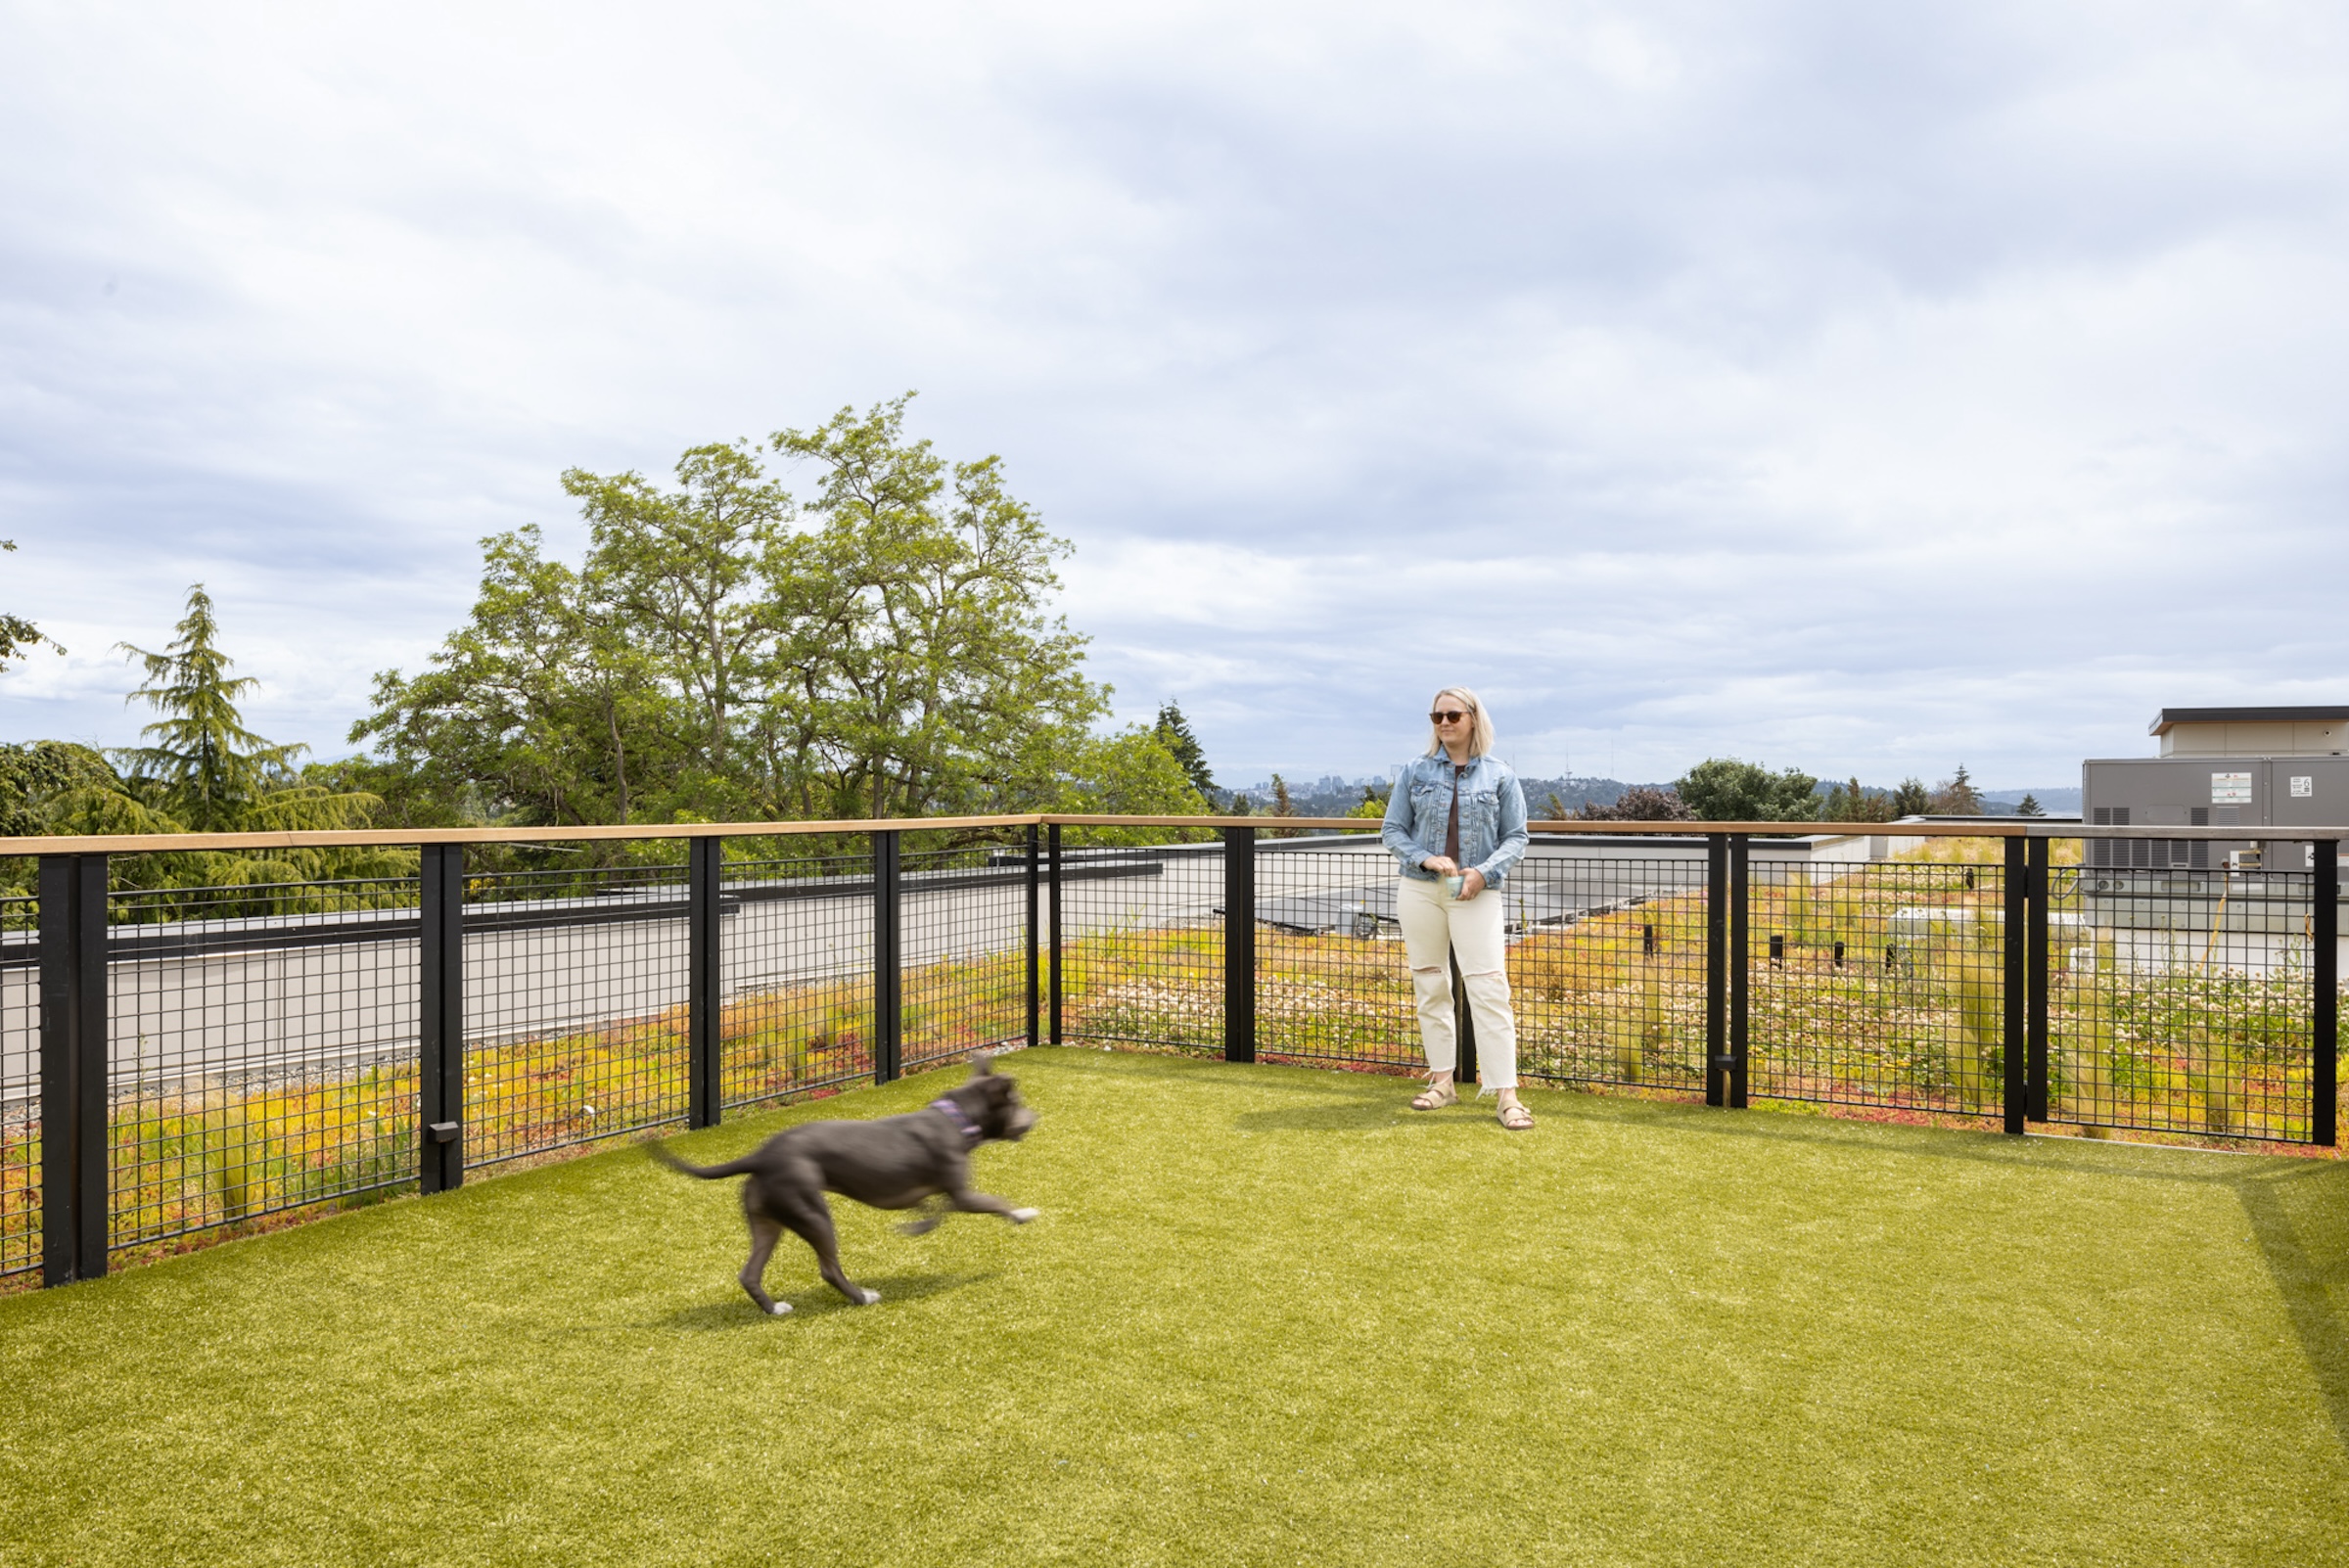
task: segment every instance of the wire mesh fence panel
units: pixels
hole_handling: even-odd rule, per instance
[[[1703,844],[1617,845],[1537,842],[1495,896],[1505,900],[1509,967],[1523,1077],[1702,1095],[1706,1041],[1706,864]]]
[[[411,878],[368,878],[341,882],[117,892],[110,896],[109,1039],[111,1246],[136,1245],[304,1206],[366,1200],[412,1181],[416,1176],[417,887]]]
[[[2300,1141],[2311,1136],[2313,1098],[2312,875],[2303,870],[2148,869],[2068,866],[2051,872],[2049,904],[2049,1119],[2086,1127]]]
[[[2005,873],[1996,841],[1942,840],[1933,847],[1939,858],[1813,863],[1807,856],[1771,858],[1767,845],[1754,845],[1748,882],[1748,1090],[1753,1096],[1998,1117],[2004,1106]]]
[[[1147,1045],[1200,1052],[1221,1052],[1224,1027],[1223,853],[1221,843],[1179,844],[1133,842],[1156,836],[1145,830],[1067,828],[1064,833],[1060,878],[1061,1005],[1065,1039]]]
[[[869,1079],[873,1071],[873,889],[870,852],[730,857],[724,862],[721,906],[722,937],[721,1102],[729,1108]]]
[[[1026,852],[999,845],[904,852],[901,874],[901,1067],[907,1071],[964,1056],[981,1047],[1025,1039],[1027,1027]]]
[[[0,1279],[37,1269],[42,1266],[40,1023],[39,973],[37,965],[38,899],[25,896],[0,897]]]
[[[579,864],[575,866],[537,867],[476,866],[468,879],[466,901],[480,911],[498,904],[540,905],[556,910],[582,899],[598,902],[633,898],[658,903],[677,897],[685,874],[675,843],[649,840],[631,843],[625,853],[658,854],[662,858],[612,865]]]
[[[656,877],[643,865],[569,872],[558,884],[535,872],[496,872],[467,877],[464,950],[465,1086],[463,1123],[466,1165],[475,1167],[684,1120],[687,1112],[689,1037],[688,891],[682,841],[666,841],[661,849],[678,856]]]
[[[1411,982],[1397,919],[1397,863],[1375,837],[1259,842],[1255,862],[1257,1038],[1260,1058],[1278,1061],[1403,1069],[1423,1065]]]

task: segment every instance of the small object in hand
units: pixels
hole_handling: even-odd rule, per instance
[[[1447,875],[1443,880],[1449,897],[1455,901],[1462,897],[1464,886],[1464,874]]]

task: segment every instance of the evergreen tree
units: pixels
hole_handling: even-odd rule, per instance
[[[251,677],[229,677],[233,661],[219,649],[211,601],[201,583],[192,585],[176,639],[161,654],[122,644],[121,649],[144,666],[148,680],[125,700],[144,700],[164,715],[141,730],[151,744],[114,754],[129,770],[118,780],[84,777],[51,807],[60,827],[69,832],[218,832],[341,830],[364,826],[380,800],[369,793],[338,790],[303,777],[295,764],[306,746],[273,743],[245,726],[237,701],[257,683]],[[266,862],[236,856],[207,856],[235,866],[198,872],[225,882],[325,875],[324,865],[393,863],[368,852],[287,852]]]
[[[1159,711],[1153,732],[1160,742],[1180,763],[1193,788],[1204,798],[1212,801],[1217,796],[1217,787],[1201,747],[1176,701],[1169,700]]]
[[[1889,820],[1893,813],[1891,796],[1869,795],[1855,776],[1829,790],[1820,808],[1821,820],[1841,822],[1878,822]]]
[[[151,744],[115,754],[129,768],[132,791],[195,832],[231,831],[258,798],[293,778],[296,759],[306,747],[270,743],[244,725],[237,704],[256,683],[252,677],[229,677],[233,661],[218,649],[212,603],[200,582],[190,588],[177,638],[161,654],[119,643],[118,649],[143,665],[148,678],[126,701],[143,700],[163,715],[140,732]]]
[[[1891,797],[1890,819],[1925,814],[1931,801],[1927,791],[1920,781],[1912,777],[1902,781]]]
[[[2016,807],[2016,815],[2026,817],[2040,817],[2046,814],[2034,794],[2027,793]]]
[[[1272,798],[1269,814],[1280,817],[1294,816],[1298,813],[1292,792],[1284,777],[1276,771],[1271,777]],[[1274,829],[1269,831],[1272,837],[1298,837],[1296,830],[1284,829]]]
[[[209,597],[199,583],[191,587],[176,638],[161,653],[119,645],[145,668],[147,679],[130,697],[152,705],[161,715],[141,732],[150,744],[114,753],[122,772],[86,749],[47,742],[0,751],[0,799],[14,821],[52,834],[173,834],[191,831],[313,831],[364,827],[380,801],[369,793],[333,788],[295,770],[302,746],[272,743],[246,726],[237,703],[256,683],[230,674]],[[258,852],[173,851],[119,857],[109,874],[115,888],[204,890],[189,906],[210,915],[365,906],[398,895],[395,891],[334,889],[319,885],[340,878],[391,878],[414,873],[413,850],[359,847],[339,849],[276,849]],[[142,918],[170,920],[188,912],[165,899],[141,903]],[[225,902],[217,889],[248,888],[251,896]]]
[[[1935,792],[1929,804],[1929,809],[1934,815],[1980,815],[1985,813],[1979,794],[1972,784],[1967,769],[1960,763],[1951,779],[1943,782]]]

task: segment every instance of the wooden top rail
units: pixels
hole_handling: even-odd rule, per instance
[[[776,837],[883,831],[947,831],[1041,825],[1215,829],[1247,827],[1266,831],[1337,830],[1368,834],[1379,830],[1377,820],[1358,817],[1244,816],[1138,816],[1025,813],[926,818],[430,829],[372,829],[337,831],[60,836],[0,839],[0,857],[91,853],[142,853],[199,851],[241,853],[308,849],[420,846],[430,844],[524,844],[717,837]],[[2098,826],[2012,817],[1986,817],[1963,822],[1833,823],[1691,821],[1539,821],[1528,824],[1535,834],[1592,836],[1696,837],[1720,832],[1777,837],[2041,838],[2199,840],[2235,842],[2349,839],[2349,826]]]

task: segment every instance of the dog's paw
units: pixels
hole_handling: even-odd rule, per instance
[[[773,1315],[784,1315],[789,1314],[794,1310],[788,1302],[776,1301],[768,1309],[768,1313]]]
[[[880,1292],[867,1288],[860,1288],[859,1294],[861,1298],[859,1305],[868,1306],[877,1304],[882,1300]]]
[[[1033,1208],[1017,1208],[1009,1212],[1008,1218],[1016,1223],[1024,1224],[1037,1218],[1040,1211]]]

